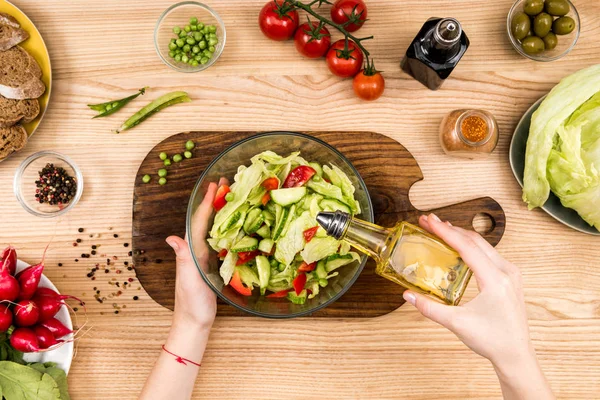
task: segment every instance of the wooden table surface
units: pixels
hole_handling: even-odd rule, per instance
[[[167,335],[172,313],[153,302],[135,283],[119,297],[100,304],[93,299],[94,286],[105,295],[112,291],[108,281],[116,275],[114,270],[92,282],[86,275],[96,259],[73,261],[93,243],[102,244],[101,254],[119,256],[116,266],[126,260],[127,250],[122,244],[131,239],[132,188],[135,174],[146,153],[159,141],[178,132],[190,130],[373,130],[398,140],[416,157],[426,178],[411,190],[412,203],[423,210],[482,196],[491,196],[503,206],[507,216],[506,234],[497,249],[521,268],[533,341],[552,387],[560,399],[591,399],[600,397],[600,238],[570,230],[539,210],[528,212],[508,165],[508,147],[513,129],[525,110],[564,76],[600,61],[600,1],[576,0],[583,26],[579,43],[565,59],[550,63],[536,63],[522,58],[510,47],[505,30],[505,17],[513,1],[423,0],[388,1],[368,0],[369,20],[360,33],[376,35],[367,45],[386,77],[386,94],[375,103],[360,102],[352,92],[351,81],[333,78],[322,61],[301,59],[291,43],[272,42],[261,36],[256,19],[264,0],[207,1],[225,20],[228,44],[218,63],[202,74],[180,74],[163,65],[154,51],[153,30],[157,18],[173,1],[14,0],[42,31],[51,55],[54,76],[50,106],[40,127],[25,150],[0,165],[0,213],[4,221],[0,243],[9,242],[18,247],[21,259],[36,262],[49,242],[46,273],[61,291],[83,297],[87,301],[90,332],[77,343],[77,352],[68,378],[73,399],[135,399]],[[451,333],[420,316],[412,307],[404,306],[389,315],[372,320],[315,320],[306,318],[287,321],[217,317],[196,388],[195,398],[228,399],[332,398],[488,399],[502,396],[491,364],[468,350]],[[19,163],[29,154],[50,148],[72,157],[84,172],[85,188],[81,202],[68,214],[55,219],[41,219],[27,214],[12,194],[12,178]],[[429,91],[400,71],[399,62],[409,42],[426,19],[433,15],[458,17],[472,42],[465,57],[441,91]],[[438,143],[437,130],[442,116],[454,108],[478,107],[494,112],[502,132],[498,148],[487,161],[467,162],[445,156]],[[131,131],[118,135],[109,132],[148,99],[173,90],[187,90],[195,101],[167,109]],[[111,118],[93,120],[85,104],[123,97],[148,84],[150,93]],[[114,315],[112,301],[128,306]],[[476,295],[475,283],[468,288],[466,300]],[[84,239],[78,248],[71,244],[76,238]],[[134,276],[126,269],[120,277]]]

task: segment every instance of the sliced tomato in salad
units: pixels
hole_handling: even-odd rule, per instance
[[[271,197],[269,193],[265,193],[265,194],[262,198],[261,202],[263,206],[266,206],[267,204],[271,199]]]
[[[237,253],[238,257],[236,264],[238,266],[245,264],[253,259],[262,253],[258,250],[252,250],[254,251],[242,252]]]
[[[283,298],[287,296],[287,294],[293,289],[285,289],[287,290],[282,290],[278,292],[273,293],[266,296],[268,298]]]
[[[228,250],[226,249],[221,249],[218,253],[218,257],[222,259],[226,257],[228,253]]]
[[[221,210],[227,203],[225,197],[231,190],[229,186],[227,185],[223,185],[218,188],[215,198],[213,202],[213,208],[217,211]]]
[[[307,281],[307,277],[305,272],[304,274],[304,272],[300,274],[293,280],[292,284],[294,288],[296,295],[300,295]]]
[[[252,288],[244,286],[244,285],[241,279],[239,271],[236,270],[233,275],[229,283],[229,285],[233,287],[236,291],[242,295],[246,296],[250,296],[252,293]]]
[[[307,229],[303,232],[304,238],[306,242],[306,243],[310,242],[315,235],[319,227],[317,226],[315,226],[315,227]]]
[[[279,181],[276,177],[272,177],[263,181],[261,185],[268,191],[275,190],[279,188]]]
[[[312,178],[316,173],[315,169],[309,166],[305,165],[300,165],[292,170],[288,175],[285,180],[282,187],[285,188],[299,187],[302,186]]]
[[[298,269],[299,272],[310,272],[316,269],[317,262],[314,262],[310,264],[305,263],[307,262],[302,262]]]

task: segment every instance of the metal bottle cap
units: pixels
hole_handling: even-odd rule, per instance
[[[451,18],[444,18],[438,22],[434,30],[434,39],[439,43],[448,46],[452,45],[459,41],[462,33],[462,28],[458,20]]]
[[[341,239],[345,232],[349,224],[350,220],[350,214],[343,212],[338,210],[334,212],[319,212],[316,218],[317,222],[325,229],[327,234],[332,237],[336,239]]]

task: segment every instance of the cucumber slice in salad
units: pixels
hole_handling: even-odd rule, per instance
[[[271,232],[269,226],[265,224],[256,231],[257,234],[263,238],[270,238],[271,234]]]
[[[258,272],[259,284],[260,290],[262,295],[264,295],[269,282],[270,277],[271,273],[271,269],[270,264],[266,256],[256,256],[256,264]]]
[[[243,226],[244,231],[249,235],[256,232],[262,225],[264,221],[264,217],[261,208],[254,208],[248,212],[248,213]]]
[[[258,246],[258,250],[264,253],[271,253],[274,244],[273,240],[267,238],[260,241]]]
[[[270,193],[272,201],[281,206],[286,207],[299,201],[306,195],[307,191],[306,187],[295,187],[293,188],[280,189],[272,190]]]
[[[235,253],[252,251],[258,249],[258,239],[248,236],[244,236],[243,238],[232,246],[230,250],[231,251]]]

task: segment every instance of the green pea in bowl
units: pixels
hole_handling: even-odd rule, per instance
[[[194,1],[185,1],[173,5],[164,11],[157,22],[154,34],[155,49],[161,60],[167,65],[177,71],[187,73],[203,71],[215,63],[222,53],[226,42],[226,32],[224,22],[216,12],[208,6]]]

